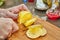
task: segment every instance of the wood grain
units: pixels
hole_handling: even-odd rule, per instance
[[[43,36],[45,37],[40,37],[35,39],[31,39],[27,37],[25,33],[27,29],[28,28],[23,27],[25,26],[21,24],[19,28],[20,28],[20,30],[13,34],[12,35],[9,39],[8,37],[8,40],[60,40],[60,28],[59,28],[56,26],[46,21],[42,20],[40,18],[34,23],[39,23],[45,26],[43,27],[46,28],[47,32],[48,32],[47,35]]]

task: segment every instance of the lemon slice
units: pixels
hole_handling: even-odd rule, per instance
[[[19,12],[18,18],[18,22],[21,23],[23,23],[32,18],[32,13],[31,13],[28,11],[23,11]]]
[[[26,33],[26,35],[30,38],[38,38],[39,36],[43,36],[47,33],[46,29],[41,26],[43,25],[38,24],[36,25],[34,25],[30,26]]]
[[[40,31],[42,28],[43,27],[39,24],[35,25],[29,26],[29,30],[27,30],[26,35],[30,38],[36,38],[40,36]]]
[[[39,28],[35,29],[31,29],[27,30],[26,35],[30,38],[36,38],[40,36],[40,30],[42,29],[37,29]]]
[[[25,26],[29,26],[33,24],[37,19],[38,18],[33,18],[29,20],[25,23],[24,24]]]
[[[31,32],[31,30],[27,30],[26,35],[30,38],[37,38],[41,36],[43,36],[47,34],[47,30],[46,32],[45,28],[41,28],[43,29],[35,30],[33,33],[34,28]]]
[[[39,24],[34,25],[28,26],[29,29],[36,28],[43,28],[43,25]]]
[[[47,32],[45,28],[42,28],[40,31],[40,36],[43,36],[47,34]]]

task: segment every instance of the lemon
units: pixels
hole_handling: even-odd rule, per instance
[[[41,36],[43,36],[47,34],[47,32],[45,28],[41,29],[38,30],[36,28],[34,32],[31,30],[27,30],[26,35],[30,38],[37,38]],[[34,30],[34,29],[33,28],[33,30]]]
[[[48,32],[44,29],[46,28],[44,28],[40,25],[34,25],[30,27],[28,31],[27,29],[26,35],[30,38],[37,38],[41,36],[43,36]]]
[[[32,13],[31,13],[28,11],[21,11],[20,13],[19,11],[18,21],[19,23],[23,23],[32,18]]]
[[[43,28],[43,25],[39,24],[34,25],[28,26],[29,29],[37,27],[35,28]]]
[[[36,31],[33,32],[32,30],[27,30],[26,34],[29,38],[36,38],[40,36],[40,30],[35,29]],[[34,29],[33,29],[34,30]]]
[[[40,31],[40,35],[43,36],[47,34],[47,32],[45,28],[42,28]]]
[[[25,26],[29,26],[33,24],[37,19],[38,18],[33,18],[24,23]]]

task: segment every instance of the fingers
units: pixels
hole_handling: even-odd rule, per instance
[[[9,36],[12,31],[12,27],[11,23],[12,25],[11,20],[10,18],[0,18],[0,29],[1,27],[0,32],[0,38],[3,39],[7,38],[8,36],[8,34]]]
[[[0,39],[4,39],[11,36],[11,34],[18,30],[19,29],[16,23],[10,18],[0,18]]]
[[[20,10],[29,11],[26,5],[22,4],[20,5],[22,5],[22,9]]]
[[[13,18],[11,19],[16,20],[18,16],[18,14],[15,14],[11,12],[10,12],[7,14],[8,18]]]
[[[14,21],[12,26],[13,28],[13,29],[12,33],[17,32],[15,31],[19,30],[19,27],[18,26]]]
[[[8,17],[6,16],[7,10],[3,9],[0,9],[0,17]]]
[[[17,5],[19,6],[15,6],[7,9],[8,10],[11,12],[16,14],[17,13],[21,10],[18,9],[22,9],[22,5]]]
[[[8,18],[12,18],[12,19],[16,20],[18,16],[18,14],[14,14],[14,13],[7,11],[9,10],[4,9],[0,9],[0,17]]]
[[[18,6],[14,6],[16,7],[9,8],[8,10],[13,13],[15,14],[19,12]]]
[[[1,24],[0,26],[5,28],[2,29],[6,29],[4,30],[10,32],[10,34],[13,33],[19,29],[17,24],[10,18],[0,18],[0,23],[1,21],[0,25]],[[3,26],[3,24],[4,24],[4,25]]]
[[[7,21],[9,21],[8,24],[10,23],[10,27],[12,27],[12,33],[13,33],[19,29],[17,24],[10,18],[6,18]],[[9,27],[8,26],[8,28],[9,28]]]
[[[22,4],[11,8],[6,9],[9,10],[11,12],[15,13],[19,13],[21,11],[29,11],[26,5]]]

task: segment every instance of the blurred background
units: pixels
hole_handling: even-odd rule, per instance
[[[33,15],[37,15],[44,20],[45,20],[59,27],[60,27],[60,18],[57,20],[51,20],[46,17],[46,11],[48,10],[39,10],[35,9],[36,5],[36,0],[35,0],[32,2],[25,2],[22,0],[4,0],[3,6],[2,4],[0,7],[1,8],[6,8],[4,9],[8,8],[22,4],[25,4],[29,9],[31,11]],[[60,0],[59,0],[59,1],[60,1]]]

